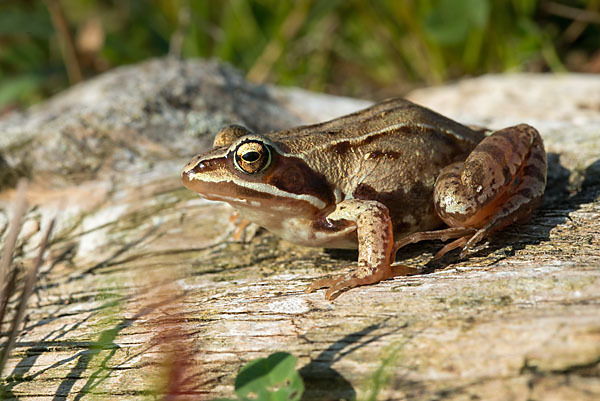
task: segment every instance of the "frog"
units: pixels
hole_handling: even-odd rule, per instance
[[[538,131],[530,125],[520,124],[495,131],[464,125],[425,107],[401,98],[392,98],[353,113],[324,122],[261,134],[256,133],[241,125],[226,126],[217,133],[212,148],[194,157],[181,171],[182,184],[206,199],[228,203],[242,216],[292,243],[323,248],[358,249],[358,265],[348,273],[314,281],[307,289],[307,293],[326,288],[325,297],[330,300],[355,287],[373,284],[416,271],[414,267],[395,263],[397,251],[408,244],[428,240],[450,241],[433,258],[437,259],[457,248],[461,248],[460,258],[465,258],[470,250],[496,232],[514,223],[525,223],[541,203],[546,185],[547,160],[543,141]]]

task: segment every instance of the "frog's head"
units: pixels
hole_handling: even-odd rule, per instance
[[[197,156],[185,166],[182,172],[182,181],[185,186],[207,199],[223,201],[243,212],[246,217],[261,224],[260,219],[277,214],[285,215],[309,213],[318,213],[332,205],[334,201],[331,187],[323,175],[311,169],[302,157],[282,151],[283,144],[274,142],[266,136],[256,134],[243,127],[235,125],[222,129],[215,138],[214,147],[205,153]]]

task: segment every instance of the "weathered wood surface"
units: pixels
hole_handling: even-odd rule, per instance
[[[28,264],[41,236],[34,222],[44,225],[56,212],[60,213],[50,253],[29,306],[25,323],[2,381],[3,397],[18,400],[155,399],[160,392],[177,390],[181,399],[206,399],[231,394],[236,371],[246,362],[282,349],[296,356],[307,388],[305,400],[362,399],[379,384],[379,399],[410,400],[598,400],[600,391],[600,76],[491,76],[413,93],[411,98],[462,121],[497,128],[515,122],[529,122],[539,128],[549,153],[549,184],[545,203],[529,224],[508,229],[466,260],[450,255],[440,263],[428,262],[441,243],[413,244],[398,255],[408,264],[423,267],[423,274],[352,290],[331,303],[321,293],[303,294],[304,286],[320,276],[337,273],[355,262],[356,253],[297,247],[262,231],[247,243],[231,242],[230,210],[224,205],[202,201],[179,185],[178,171],[192,154],[201,150],[221,124],[238,121],[261,131],[325,119],[364,106],[364,102],[251,86],[233,72],[214,63],[157,60],[105,74],[23,115],[10,116],[0,122],[0,156],[5,184],[25,172],[32,180],[28,197],[38,207],[30,212],[23,232],[33,234],[23,244],[18,262]],[[0,193],[0,231],[6,226],[12,189]]]

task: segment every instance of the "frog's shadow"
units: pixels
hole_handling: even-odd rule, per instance
[[[569,181],[572,171],[560,164],[560,155],[556,153],[549,153],[547,157],[548,163],[548,176],[546,190],[542,205],[527,223],[513,225],[491,236],[486,245],[480,246],[468,254],[464,260],[459,257],[460,250],[451,251],[439,260],[432,260],[426,261],[426,256],[434,254],[442,248],[444,243],[440,241],[426,241],[408,245],[400,249],[396,257],[396,262],[409,261],[423,268],[420,274],[427,274],[456,263],[467,261],[471,258],[485,258],[494,253],[498,254],[493,263],[514,255],[516,251],[524,249],[527,245],[536,245],[550,240],[550,231],[557,226],[566,222],[569,213],[577,209],[584,203],[593,201],[600,192],[600,158],[586,168],[583,175],[584,179],[578,191],[573,194],[569,189]],[[334,258],[352,261],[357,259],[357,251],[329,250],[326,252]]]

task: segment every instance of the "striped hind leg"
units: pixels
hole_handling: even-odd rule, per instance
[[[546,183],[546,156],[542,140],[538,132],[531,126],[522,124],[495,132],[478,144],[464,162],[457,162],[443,169],[437,179],[434,190],[434,202],[439,217],[450,227],[442,230],[416,233],[397,242],[394,247],[394,251],[408,243],[426,239],[440,239],[459,238],[446,246],[434,257],[439,258],[449,251],[462,246],[461,258],[471,248],[494,232],[516,222],[524,222],[541,203]]]

